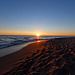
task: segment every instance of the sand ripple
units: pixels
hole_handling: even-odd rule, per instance
[[[56,39],[47,41],[43,47],[43,49],[41,50],[37,50],[37,52],[32,54],[32,56],[30,57],[28,57],[19,61],[20,62],[16,64],[13,69],[9,71],[2,75],[75,75],[75,38],[68,38],[64,39],[64,38],[62,39]]]

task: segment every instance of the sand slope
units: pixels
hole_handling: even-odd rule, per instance
[[[30,44],[21,50],[16,52],[3,57],[0,57],[0,75],[8,69],[13,67],[14,65],[15,64],[24,58],[28,57],[26,56],[31,56],[32,54],[33,53],[37,51],[37,49],[41,49],[40,50],[42,49],[45,42],[46,41],[40,41],[42,42],[37,42]]]
[[[6,75],[75,75],[75,38],[62,38],[60,39],[53,39],[46,42],[45,43],[41,49],[36,49],[38,50],[31,55],[31,56],[24,58],[17,63],[16,63],[12,69],[9,69],[9,71],[3,74]]]

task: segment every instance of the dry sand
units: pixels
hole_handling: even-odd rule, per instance
[[[0,58],[0,61],[2,60],[3,63],[0,62],[1,65],[3,66],[0,66],[4,68],[5,66],[3,65],[9,65],[10,68],[9,69],[5,71],[5,70],[3,71],[4,75],[75,75],[75,38],[61,38],[59,39],[53,39],[43,42],[39,43],[35,43],[30,45],[15,53],[4,57],[2,58]],[[9,64],[12,63],[13,63],[13,62],[17,64],[11,64],[12,67],[11,68]],[[4,64],[5,63],[7,64]]]

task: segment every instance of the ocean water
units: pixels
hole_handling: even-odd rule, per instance
[[[56,38],[69,37],[71,36],[42,36],[38,37],[34,36],[20,36],[16,35],[18,36],[12,35],[0,35],[0,49],[12,46],[21,44],[35,41],[35,39],[43,40]]]

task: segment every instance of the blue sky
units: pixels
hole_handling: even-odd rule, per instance
[[[27,34],[32,34],[39,33],[47,35],[47,34],[49,35],[53,35],[51,34],[56,35],[56,34],[67,35],[74,35],[75,33],[75,0],[0,0],[0,34],[24,34],[22,35]]]

